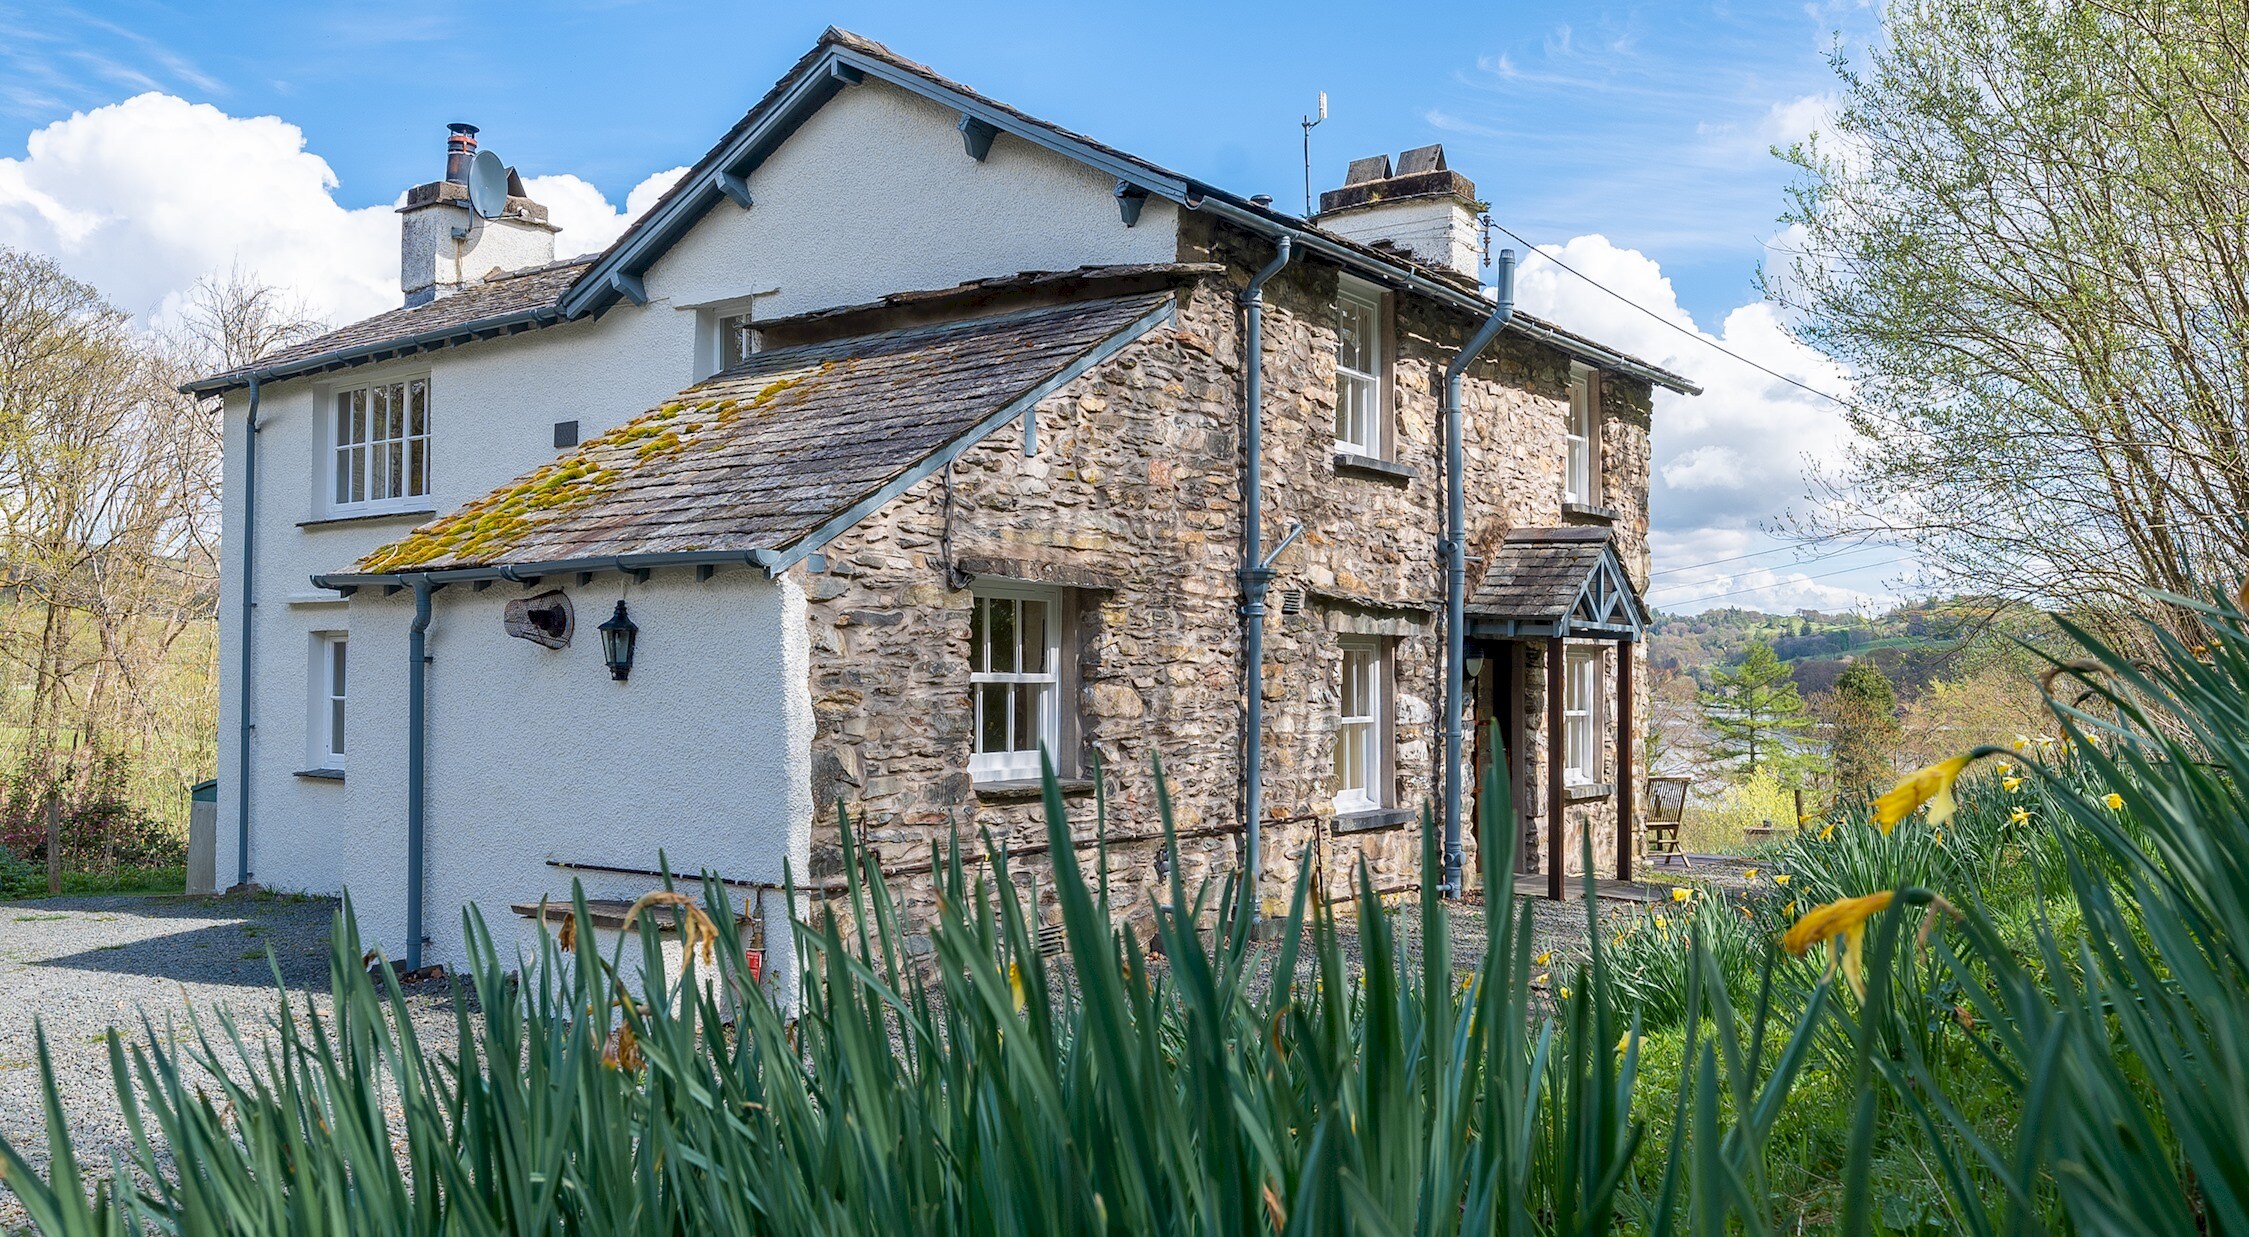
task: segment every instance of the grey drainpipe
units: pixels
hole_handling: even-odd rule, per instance
[[[1245,307],[1246,386],[1243,545],[1239,577],[1244,596],[1243,606],[1246,695],[1244,734],[1245,891],[1252,926],[1260,916],[1260,825],[1262,813],[1263,637],[1267,593],[1274,574],[1269,557],[1262,557],[1262,466],[1261,445],[1262,397],[1262,322],[1264,285],[1289,263],[1292,253],[1292,239],[1284,235],[1278,239],[1276,256],[1253,276],[1240,298]]]
[[[425,574],[412,579],[415,608],[409,635],[407,794],[407,917],[406,970],[420,970],[422,946],[425,791],[426,669],[426,636],[432,617],[431,595],[435,588]]]
[[[244,463],[244,516],[241,559],[241,641],[238,677],[239,702],[238,769],[236,795],[238,810],[238,887],[250,881],[249,841],[250,837],[249,792],[253,724],[251,712],[252,637],[255,609],[253,575],[257,501],[257,436],[259,432],[260,380],[254,376],[249,380]]]
[[[1513,280],[1515,256],[1512,250],[1501,250],[1495,264],[1496,304],[1491,314],[1447,367],[1444,380],[1447,505],[1444,550],[1447,571],[1445,692],[1444,817],[1444,897],[1460,896],[1465,859],[1462,838],[1462,775],[1466,568],[1461,385],[1463,372],[1492,341],[1513,315]]]

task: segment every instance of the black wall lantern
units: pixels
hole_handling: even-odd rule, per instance
[[[613,616],[598,627],[605,662],[614,680],[623,681],[627,679],[632,665],[638,628],[629,618],[626,603],[620,599]]]

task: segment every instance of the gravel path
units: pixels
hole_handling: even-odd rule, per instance
[[[232,1007],[247,1039],[261,1031],[275,1006],[274,965],[291,991],[323,995],[328,991],[329,936],[336,903],[314,898],[81,897],[0,904],[0,1135],[39,1165],[45,1162],[46,1131],[36,1053],[34,1021],[45,1027],[58,1087],[82,1162],[94,1173],[129,1146],[111,1077],[104,1034],[109,1027],[137,1033],[143,1013],[161,1029],[168,1017],[182,1025],[189,1008],[206,1015],[218,1004]],[[454,1024],[444,996],[414,996],[416,1019],[426,1043],[441,1051],[451,1050]],[[10,1231],[25,1219],[10,1192],[0,1185],[0,1232]]]

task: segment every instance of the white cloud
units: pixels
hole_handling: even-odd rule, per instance
[[[55,122],[30,133],[23,158],[0,159],[0,244],[46,254],[130,313],[161,320],[201,276],[239,266],[300,295],[313,312],[337,324],[352,321],[398,305],[399,224],[395,209],[405,185],[382,204],[351,208],[338,201],[339,182],[327,161],[306,149],[302,130],[276,117],[238,117],[164,93],[146,93]],[[558,222],[557,255],[570,256],[602,248],[681,174],[679,169],[653,175],[632,190],[620,212],[589,184],[572,176],[533,177],[526,184]]]
[[[648,176],[631,190],[621,211],[612,207],[596,187],[574,175],[564,174],[526,178],[525,187],[531,198],[549,207],[549,219],[563,230],[557,236],[556,257],[561,258],[600,251],[614,241],[629,225],[690,169],[682,166]]]
[[[1595,234],[1529,254],[1517,276],[1516,298],[1523,309],[1686,376],[1705,388],[1698,398],[1657,390],[1654,405],[1654,457],[1651,464],[1652,547],[1658,576],[1650,598],[1665,609],[1700,609],[1699,598],[1768,609],[1835,608],[1889,597],[1880,568],[1849,569],[1884,557],[1878,553],[1818,559],[1794,567],[1768,530],[1806,501],[1805,461],[1836,459],[1852,435],[1837,404],[1717,351],[1713,343],[1786,377],[1847,398],[1849,378],[1838,364],[1792,339],[1772,305],[1756,301],[1729,311],[1716,334],[1703,331],[1683,309],[1656,261]],[[1558,266],[1556,260],[1632,302],[1627,304]]]

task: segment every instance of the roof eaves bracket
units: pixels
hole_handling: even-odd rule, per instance
[[[723,170],[713,172],[711,179],[712,186],[735,202],[741,208],[748,211],[753,205],[753,198],[745,178]]]
[[[611,272],[609,282],[613,290],[636,306],[647,305],[648,299],[642,279],[639,275],[620,270]]]
[[[829,66],[829,76],[840,83],[847,86],[860,84],[864,79],[863,70],[839,60],[831,62]]]
[[[1120,179],[1116,184],[1114,195],[1117,201],[1122,222],[1128,228],[1136,226],[1150,193],[1148,189]]]
[[[964,113],[956,125],[963,138],[965,152],[972,160],[984,162],[998,131],[997,127],[986,121]]]

